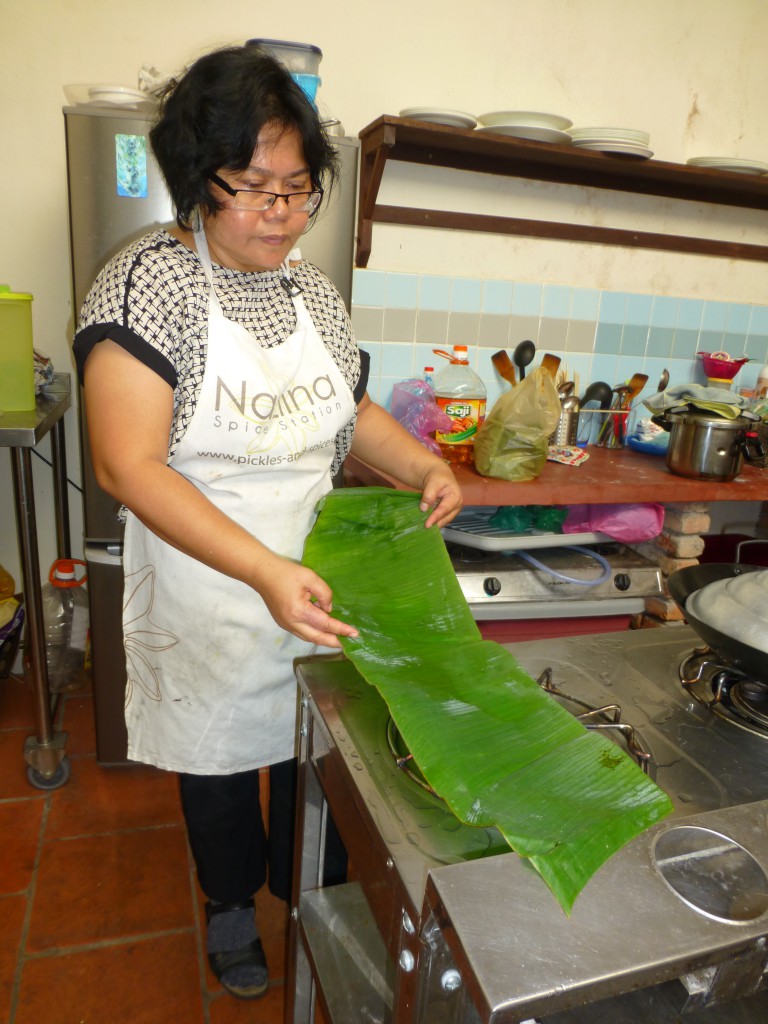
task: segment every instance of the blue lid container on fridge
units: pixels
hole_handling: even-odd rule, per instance
[[[257,45],[269,53],[284,65],[312,103],[314,103],[318,87],[321,82],[318,72],[322,56],[322,50],[314,45],[289,41],[261,38],[247,39],[247,45]]]

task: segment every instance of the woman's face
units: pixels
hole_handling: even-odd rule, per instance
[[[221,266],[249,272],[278,269],[307,226],[309,213],[289,210],[284,200],[278,199],[270,209],[260,211],[234,209],[234,199],[215,184],[211,183],[212,194],[224,205],[215,215],[206,217],[205,227],[211,258]],[[217,171],[218,176],[236,189],[252,189],[283,194],[310,191],[312,186],[300,136],[295,129],[286,129],[274,124],[268,124],[261,131],[249,166],[240,172],[222,168]]]

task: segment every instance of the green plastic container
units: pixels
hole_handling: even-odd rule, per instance
[[[31,303],[33,298],[31,294],[14,292],[6,285],[0,285],[0,412],[27,411],[35,409],[34,351],[33,340]]]

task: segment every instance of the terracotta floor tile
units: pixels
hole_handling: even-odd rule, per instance
[[[138,765],[105,768],[99,765],[93,757],[74,759],[71,763],[71,777],[67,784],[52,794],[51,809],[46,828],[46,839],[68,836],[81,836],[114,831],[171,824],[176,825],[182,822],[176,775],[147,766]]]
[[[195,937],[189,934],[160,937],[77,952],[64,956],[47,956],[28,960],[24,967],[18,1010],[14,1024],[145,1024],[203,1024],[204,1018]]]
[[[68,737],[66,747],[68,755],[75,756],[86,754],[94,754],[96,749],[95,724],[93,706],[93,697],[89,693],[65,695],[61,697],[56,717],[56,729],[67,731]]]
[[[0,680],[0,729],[27,728],[32,727],[34,723],[34,707],[33,690],[31,684],[22,677],[9,676]]]
[[[256,894],[256,917],[272,980],[285,978],[289,915],[287,903],[273,896],[265,886]]]
[[[211,1024],[283,1024],[284,1002],[284,989],[282,985],[271,985],[263,997],[255,1000],[238,1000],[224,993],[211,1003],[209,1011]]]
[[[189,880],[189,863],[184,829],[176,826],[45,842],[41,857],[27,949],[32,952],[194,926],[193,898]]]
[[[29,798],[0,803],[0,862],[2,866],[0,873],[0,894],[18,893],[27,889],[32,879],[39,838],[44,799]]]
[[[0,929],[0,1020],[9,1021],[11,995],[27,901],[25,896],[7,896],[0,898],[0,918],[2,922]]]
[[[0,731],[0,800],[10,798],[27,797],[36,792],[27,780],[26,771],[27,767],[24,757],[24,746],[27,736],[35,733],[32,727],[7,731]]]

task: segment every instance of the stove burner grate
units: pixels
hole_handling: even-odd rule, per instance
[[[763,738],[768,738],[768,683],[752,678],[740,670],[724,664],[708,646],[694,649],[683,660],[679,667],[679,678],[684,688],[698,701],[722,719]]]
[[[651,753],[644,745],[636,729],[631,725],[621,721],[622,708],[615,704],[599,706],[569,694],[553,683],[552,669],[547,667],[537,679],[538,686],[558,699],[560,703],[567,702],[584,710],[575,712],[567,708],[588,730],[604,732],[621,746],[632,760],[654,781],[656,774],[656,764]],[[386,728],[387,744],[398,768],[422,788],[434,795],[440,797],[421,773],[412,755],[408,750],[391,716],[389,715]]]
[[[621,738],[627,753],[650,778],[655,779],[655,762],[650,751],[644,745],[636,729],[632,725],[621,721],[622,708],[615,704],[599,706],[591,704],[583,699],[567,693],[552,682],[552,668],[546,668],[536,681],[545,691],[584,710],[574,715],[587,729],[606,732],[613,739]]]

